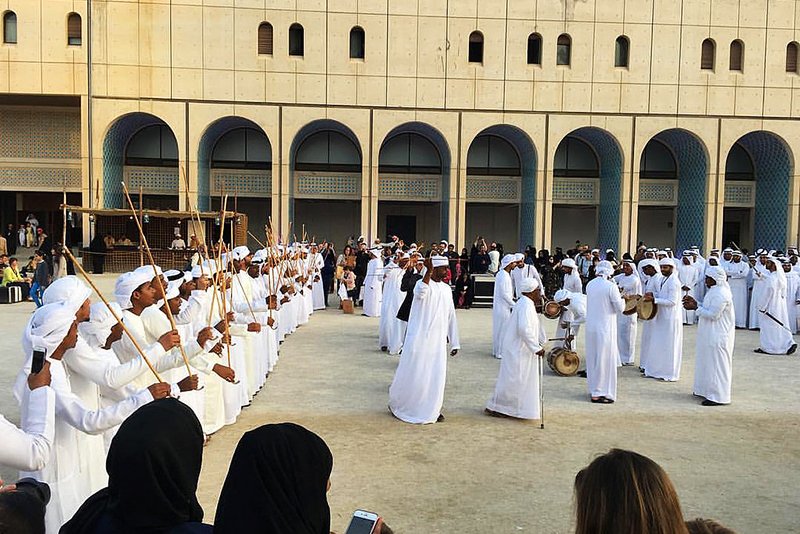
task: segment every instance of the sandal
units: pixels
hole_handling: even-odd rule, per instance
[[[614,400],[604,397],[599,397],[597,398],[592,398],[591,401],[593,403],[607,404],[611,404],[614,403]]]

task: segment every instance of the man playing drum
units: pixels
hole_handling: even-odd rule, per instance
[[[652,335],[650,339],[651,347],[654,351],[648,359],[644,372],[647,377],[657,378],[666,381],[677,381],[680,377],[680,372],[682,357],[682,344],[683,340],[681,283],[678,277],[674,272],[675,268],[673,260],[669,258],[662,258],[659,262],[662,277],[653,290],[646,292],[642,299],[646,301],[652,301],[659,307],[652,322]]]

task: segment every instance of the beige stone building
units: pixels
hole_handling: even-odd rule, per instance
[[[144,192],[144,207],[187,208],[187,198],[204,209],[217,208],[223,190],[235,198],[258,236],[268,216],[285,232],[304,224],[308,234],[342,243],[349,234],[383,238],[389,232],[428,242],[441,237],[467,247],[478,233],[507,246],[569,247],[577,240],[628,251],[640,241],[679,248],[697,244],[707,249],[732,240],[744,247],[781,247],[798,241],[800,210],[795,154],[800,154],[800,79],[798,67],[799,0],[23,0],[0,0],[3,41],[0,45],[0,202],[3,224],[22,222],[28,212],[57,227],[57,208],[64,186],[73,201],[91,207],[123,207],[120,181]],[[75,221],[87,241],[92,227],[86,215]]]

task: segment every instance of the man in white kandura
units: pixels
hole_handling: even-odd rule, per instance
[[[582,283],[575,260],[571,258],[566,258],[561,261],[561,269],[564,274],[562,289],[572,293],[583,293]],[[557,323],[557,327],[555,337],[560,338],[567,336],[567,329],[566,325],[572,323],[574,319],[572,312],[568,309],[564,309]],[[575,333],[573,328],[573,335]]]
[[[624,309],[625,303],[620,294],[618,286],[612,281],[613,267],[609,261],[601,261],[595,269],[596,277],[588,283],[586,289],[587,307],[585,328],[586,344],[586,373],[589,392],[592,403],[610,404],[616,400],[617,386],[617,367],[620,363],[617,345],[617,317]]]
[[[779,266],[779,261],[771,255],[765,258],[765,269],[766,275],[758,296],[759,300],[756,304],[757,313],[761,316],[759,320],[760,330],[760,346],[754,352],[768,354],[792,354],[796,351],[797,346],[790,331],[787,326],[788,320],[787,307],[785,302],[787,286],[784,272]],[[753,299],[757,298],[754,289]]]
[[[502,358],[502,346],[504,326],[510,317],[514,306],[514,290],[511,275],[511,271],[516,269],[517,265],[514,254],[507,254],[501,259],[500,268],[495,277],[492,311],[492,322],[493,340],[492,353],[495,358]]]
[[[669,258],[662,258],[659,262],[662,277],[652,292],[648,292],[642,297],[646,300],[654,301],[657,306],[657,313],[651,321],[653,323],[650,341],[650,347],[654,351],[648,358],[644,373],[646,377],[656,378],[665,381],[677,381],[680,377],[682,354],[683,331],[681,307],[682,298],[680,281],[674,272],[674,262]]]
[[[382,250],[379,246],[369,250],[371,258],[367,266],[367,271],[363,288],[363,314],[372,317],[380,317],[382,297],[382,289],[384,273],[383,263],[380,257]]]
[[[697,269],[693,262],[693,257],[690,251],[684,251],[681,261],[677,268],[683,296],[688,296],[697,299],[695,290],[698,280],[702,275]],[[688,325],[693,325],[696,321],[694,310],[684,309],[682,311],[682,316],[683,324]]]
[[[786,296],[787,316],[788,320],[787,325],[793,334],[797,334],[798,304],[798,292],[800,292],[800,279],[796,271],[793,270],[791,262],[788,258],[780,258],[782,265],[779,267],[783,270],[787,285]]]
[[[539,370],[540,358],[544,356],[544,347],[546,336],[539,320],[536,304],[541,301],[540,287],[535,278],[525,278],[519,283],[522,296],[516,304],[504,330],[503,348],[504,352],[494,394],[487,404],[485,411],[490,416],[505,416],[522,419],[541,419]]]
[[[637,315],[633,313],[628,315],[620,314],[617,317],[617,342],[618,346],[620,363],[624,366],[630,366],[634,365],[635,359],[635,344],[637,332]],[[642,288],[641,281],[635,269],[635,265],[632,260],[623,260],[622,267],[622,272],[613,278],[621,290],[623,298],[642,294]]]
[[[736,328],[747,328],[748,306],[748,296],[747,279],[750,268],[747,262],[742,260],[743,254],[739,251],[733,251],[731,261],[723,268],[726,272],[728,284],[732,295],[735,314],[735,318]]]
[[[449,286],[443,280],[449,267],[448,257],[434,256],[425,260],[426,275],[416,283],[402,355],[389,391],[389,408],[395,417],[408,423],[425,424],[445,420],[441,414],[446,378],[448,340],[452,350],[449,355],[455,356],[460,346],[452,293]]]
[[[762,294],[770,274],[766,267],[767,251],[763,249],[759,249],[756,259],[756,263],[751,270],[752,287],[749,311],[748,325],[749,329],[759,329],[762,319],[769,321],[771,320],[763,316],[758,307],[762,301]]]
[[[700,306],[694,298],[686,296],[683,303],[684,308],[696,310],[698,322],[696,349],[695,376],[693,388],[693,395],[703,398],[702,406],[717,406],[731,403],[732,358],[735,332],[735,314],[732,295],[726,279],[725,270],[721,267],[709,267],[706,271],[705,283],[708,289]]]

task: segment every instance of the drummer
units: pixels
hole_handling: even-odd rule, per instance
[[[652,352],[645,367],[645,376],[671,382],[679,380],[680,376],[682,356],[683,332],[681,313],[681,305],[682,299],[680,281],[678,277],[674,272],[674,262],[669,258],[664,258],[659,261],[661,276],[655,287],[650,291],[646,291],[643,297],[644,301],[652,301],[658,306],[658,310],[651,322],[653,328],[649,341]]]
[[[659,265],[657,260],[648,258],[640,261],[638,267],[642,274],[642,293],[654,293],[659,286],[662,279],[659,269]],[[643,374],[647,366],[648,360],[659,348],[653,345],[651,340],[653,336],[654,324],[652,321],[644,321],[643,328],[640,344],[640,358],[639,369]]]
[[[627,314],[619,314],[617,318],[617,343],[618,347],[620,364],[624,366],[630,366],[634,365],[635,359],[635,344],[637,333],[637,317],[635,313]],[[627,300],[641,296],[642,292],[642,285],[638,275],[635,270],[635,265],[633,261],[629,259],[624,259],[622,265],[622,272],[614,277],[614,280],[620,289],[622,296]]]
[[[583,288],[582,283],[575,260],[571,258],[566,258],[561,261],[561,268],[564,274],[563,285],[563,289],[572,293],[583,293]],[[565,324],[574,322],[571,311],[568,307],[562,314],[556,330],[555,338],[567,337]]]
[[[581,325],[585,323],[586,315],[586,297],[583,293],[571,292],[564,289],[559,289],[554,296],[554,300],[564,308],[560,320],[560,327],[566,332],[564,336],[563,347],[577,352],[577,343],[576,339]],[[563,319],[566,315],[567,320]]]

